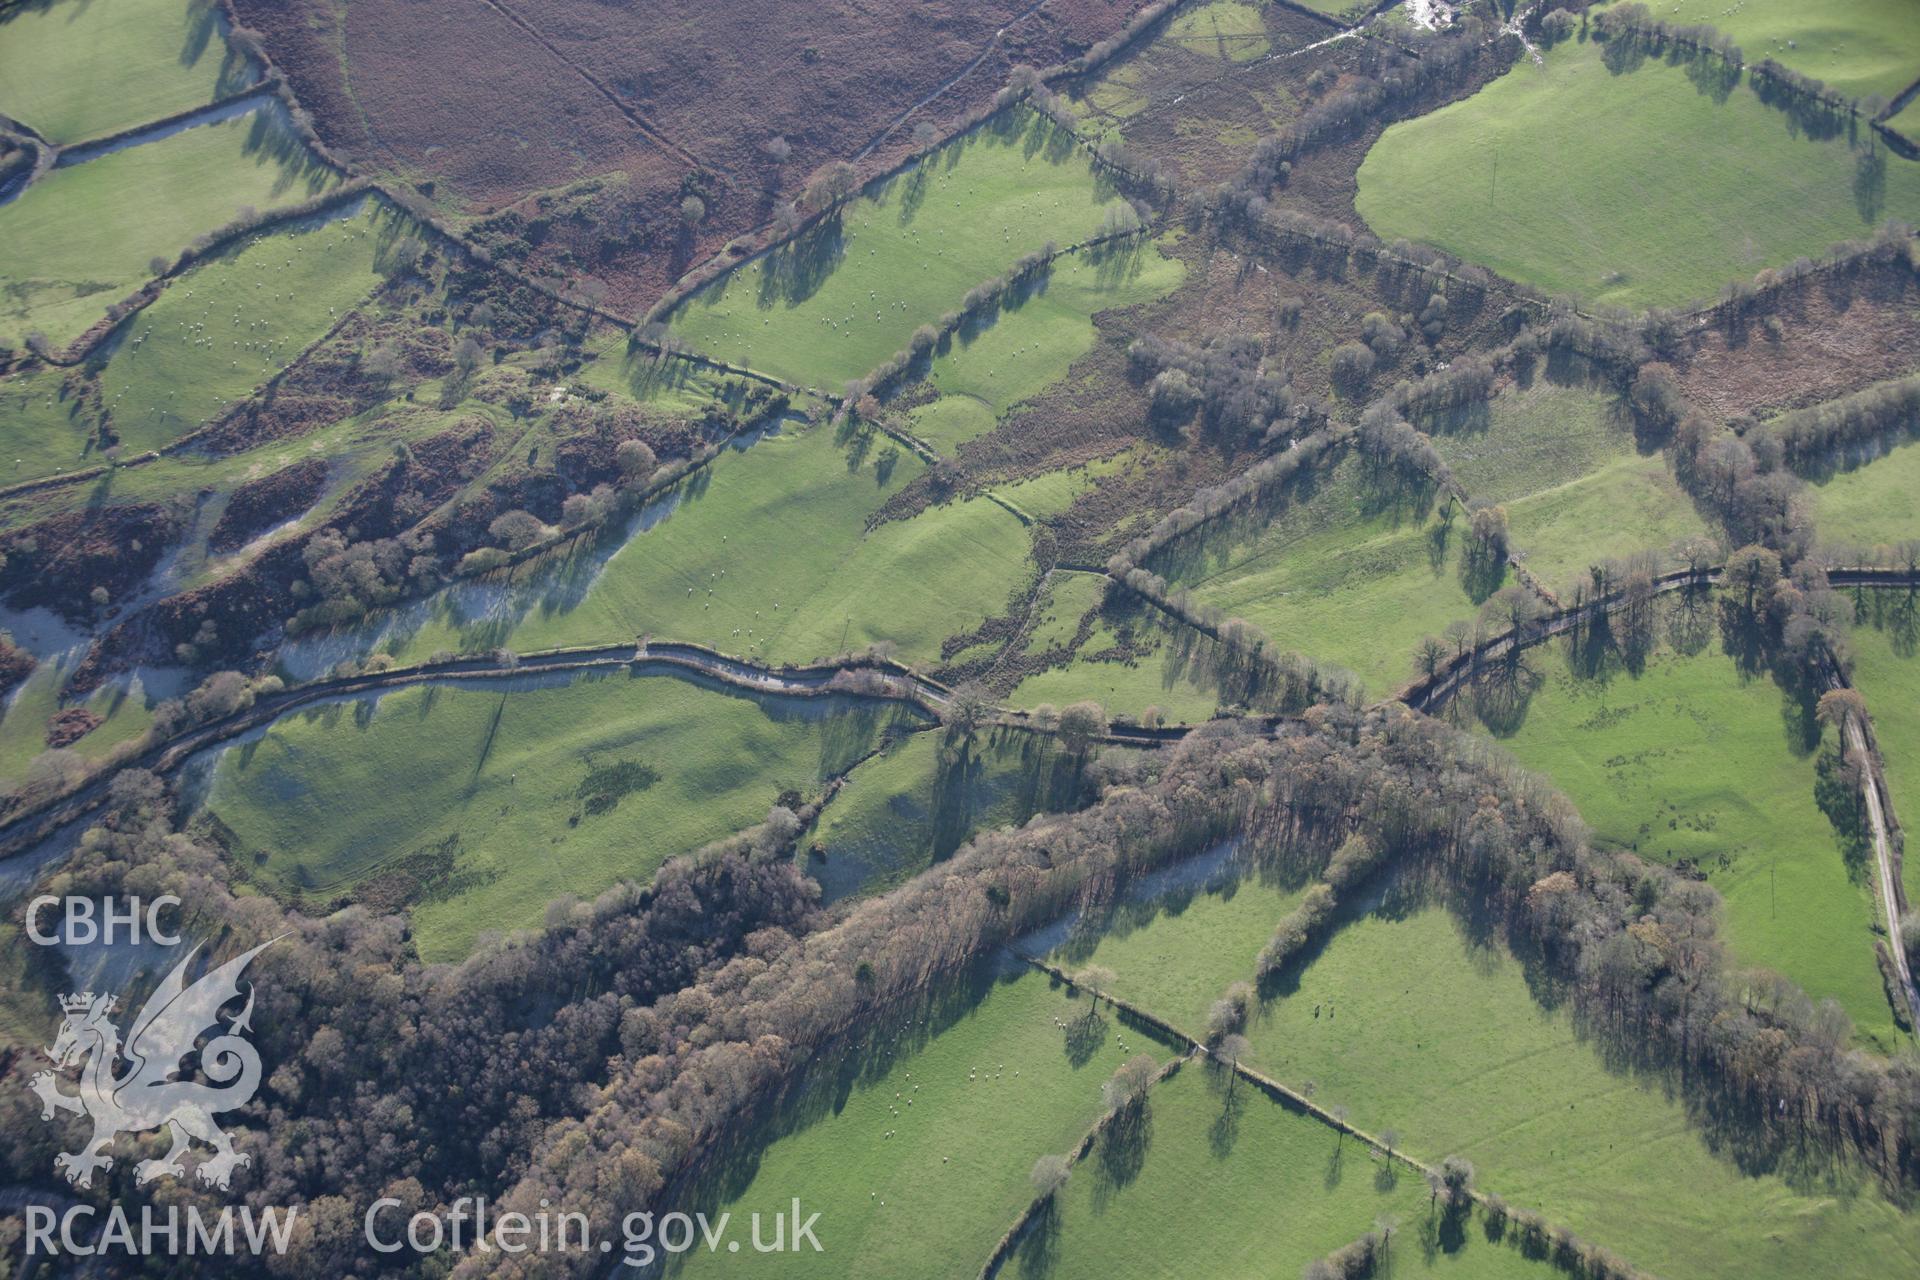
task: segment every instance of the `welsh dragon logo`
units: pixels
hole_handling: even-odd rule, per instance
[[[245,1007],[223,1027],[218,1010],[241,994],[237,982],[248,963],[271,942],[242,954],[187,986],[186,972],[195,952],[191,951],[151,995],[135,1019],[124,1044],[111,1017],[118,999],[87,992],[62,997],[65,1020],[48,1055],[59,1070],[81,1063],[77,1095],[61,1092],[54,1071],[39,1071],[30,1084],[43,1103],[42,1120],[52,1120],[57,1112],[85,1113],[94,1125],[91,1137],[77,1152],[57,1154],[54,1164],[78,1187],[90,1187],[94,1171],[111,1169],[113,1158],[102,1153],[117,1135],[170,1127],[172,1146],[162,1158],[139,1162],[135,1181],[141,1185],[163,1175],[184,1176],[181,1157],[195,1140],[213,1147],[215,1153],[196,1170],[201,1183],[225,1190],[234,1169],[251,1163],[214,1121],[213,1114],[238,1108],[250,1100],[261,1081],[261,1058],[242,1034],[249,1030],[254,996],[249,982]],[[219,1031],[198,1052],[200,1071],[212,1084],[174,1078],[204,1031]],[[128,1064],[123,1074],[114,1074],[117,1061]]]

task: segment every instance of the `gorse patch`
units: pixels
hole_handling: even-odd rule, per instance
[[[576,792],[576,798],[583,801],[586,815],[599,815],[611,811],[625,795],[651,788],[662,776],[650,767],[637,761],[624,760],[614,764],[592,767]]]

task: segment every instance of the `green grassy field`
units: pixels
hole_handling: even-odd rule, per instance
[[[1110,714],[1139,718],[1149,707],[1158,707],[1168,721],[1194,722],[1208,719],[1221,704],[1219,682],[1206,660],[1207,642],[1193,631],[1142,604],[1122,602],[1132,627],[1136,657],[1131,660],[1097,656],[1114,650],[1119,638],[1107,619],[1096,620],[1089,637],[1067,665],[1045,669],[1023,679],[1007,700],[1010,706],[1032,708],[1046,703],[1061,706],[1088,699],[1100,703]],[[1038,652],[1031,643],[1027,652]]]
[[[1714,649],[1688,659],[1662,650],[1637,678],[1622,673],[1600,681],[1575,678],[1558,648],[1537,658],[1547,683],[1533,698],[1518,729],[1501,740],[1522,764],[1546,776],[1572,799],[1599,839],[1666,863],[1693,859],[1725,900],[1725,936],[1737,962],[1778,970],[1816,998],[1833,997],[1851,1014],[1864,1041],[1889,1051],[1898,1041],[1872,951],[1874,915],[1869,879],[1871,849],[1847,844],[1816,800],[1819,751],[1830,746],[1802,708],[1765,677],[1745,681],[1732,661]]]
[[[45,737],[48,719],[63,707],[58,693],[72,663],[48,658],[9,696],[0,715],[0,788],[11,787],[23,779],[33,758],[48,748]],[[90,762],[100,761],[112,747],[145,731],[151,722],[151,700],[136,684],[130,689],[108,685],[77,704],[100,716],[104,722],[69,746]]]
[[[266,885],[318,899],[400,874],[421,882],[413,919],[419,950],[428,960],[458,959],[484,931],[538,926],[545,903],[568,892],[587,899],[622,879],[646,880],[663,861],[761,821],[785,787],[816,795],[821,779],[846,767],[876,743],[895,710],[836,701],[756,700],[663,676],[619,676],[515,689],[429,686],[298,714],[276,723],[262,739],[229,749],[214,772],[206,808],[235,833],[241,858]]]
[[[1254,979],[1256,960],[1281,920],[1298,904],[1306,886],[1290,890],[1252,874],[1149,898],[1123,902],[1096,924],[1083,927],[1046,958],[1072,974],[1087,966],[1101,966],[1115,973],[1111,994],[1148,1009],[1192,1036],[1205,1036],[1208,1011],[1231,983]]]
[[[1862,591],[1857,609],[1861,622],[1850,637],[1854,658],[1853,683],[1867,700],[1896,817],[1908,826],[1920,821],[1920,647],[1920,602],[1904,591]],[[1920,843],[1911,842],[1903,860],[1903,881],[1910,908],[1920,908]]]
[[[76,396],[69,394],[65,370],[41,367],[0,377],[0,457],[0,473],[10,483],[83,468],[99,460],[89,455],[94,417]]]
[[[1003,308],[989,326],[963,328],[932,362],[928,377],[940,398],[910,411],[909,429],[944,454],[991,430],[999,416],[1068,375],[1071,364],[1093,348],[1096,337],[1094,316],[1102,311],[1146,302],[1171,292],[1183,279],[1184,265],[1151,245],[1137,243],[1122,249],[1081,254],[1056,264],[1043,288],[1013,307]]]
[[[1049,579],[1036,611],[1037,615],[1025,642],[1025,652],[1037,654],[1070,645],[1086,613],[1101,606],[1106,596],[1109,579],[1101,574],[1056,570]]]
[[[1528,386],[1510,386],[1484,405],[1420,423],[1471,498],[1492,503],[1508,503],[1575,480],[1634,452],[1631,425],[1616,397],[1599,388],[1555,382],[1537,375]]]
[[[1297,990],[1269,1005],[1250,1031],[1261,1069],[1295,1086],[1314,1081],[1316,1103],[1349,1106],[1353,1123],[1372,1132],[1397,1128],[1403,1150],[1426,1160],[1457,1152],[1475,1162],[1479,1185],[1603,1244],[1654,1275],[1793,1280],[1811,1276],[1868,1279],[1920,1269],[1920,1219],[1885,1202],[1868,1176],[1844,1166],[1744,1175],[1729,1154],[1719,1154],[1659,1085],[1610,1072],[1560,1013],[1538,1004],[1523,969],[1500,945],[1470,940],[1447,912],[1429,907],[1399,919],[1373,915],[1343,927],[1299,976]]]
[[[1123,452],[1081,466],[1046,472],[1008,484],[996,485],[993,492],[1037,520],[1050,520],[1064,514],[1081,495],[1091,489],[1103,478],[1119,472],[1128,465],[1132,453]]]
[[[1639,455],[1628,423],[1619,419],[1615,398],[1598,390],[1553,384],[1542,377],[1526,388],[1508,389],[1482,411],[1458,416],[1449,424],[1433,424],[1433,441],[1470,497],[1507,506],[1511,545],[1532,571],[1551,587],[1584,575],[1588,565],[1641,551],[1662,549],[1709,531],[1659,455]]]
[[[385,249],[411,225],[381,205],[371,204],[350,219],[331,221],[308,230],[254,237],[198,265],[174,282],[129,324],[102,372],[102,395],[127,454],[157,448],[212,416],[225,404],[248,396],[367,296],[382,279],[378,267]]]
[[[1020,732],[981,736],[968,746],[947,746],[939,732],[912,735],[856,769],[826,810],[814,834],[802,844],[820,843],[827,856],[806,862],[829,900],[882,890],[953,854],[975,832],[1022,823],[1037,812],[1076,807],[1085,786],[1080,768],[1052,748],[1051,740]]]
[[[34,128],[43,138],[61,145],[101,137],[200,105],[242,88],[253,79],[252,69],[226,45],[217,5],[207,0],[59,0],[51,4],[18,6],[0,27],[0,111]]]
[[[1912,100],[1899,112],[1890,118],[1886,123],[1910,141],[1920,140],[1920,96]]]
[[[904,346],[915,329],[959,308],[966,292],[1051,240],[1066,245],[1096,232],[1114,194],[1092,171],[1089,158],[1067,134],[1025,109],[951,143],[797,241],[740,267],[684,304],[671,322],[677,333],[708,354],[798,383],[838,390],[840,382],[863,376]]]
[[[1552,588],[1585,577],[1588,567],[1607,559],[1622,559],[1642,551],[1664,551],[1678,543],[1713,534],[1673,476],[1664,457],[1628,454],[1585,476],[1508,504],[1511,544],[1527,568]]]
[[[1547,1215],[1658,1275],[1871,1276],[1879,1266],[1910,1267],[1920,1255],[1920,1222],[1887,1204],[1860,1171],[1817,1163],[1748,1175],[1708,1140],[1658,1084],[1611,1073],[1562,1011],[1541,1004],[1524,969],[1500,944],[1472,934],[1442,908],[1410,904],[1396,891],[1389,907],[1344,924],[1262,1004],[1248,1031],[1255,1066],[1328,1106],[1348,1106],[1354,1124],[1373,1133],[1397,1129],[1403,1150],[1426,1161],[1459,1152],[1477,1164],[1479,1187]],[[1068,969],[1095,963],[1115,971],[1114,992],[1192,1030],[1228,983],[1252,978],[1254,955],[1298,895],[1244,880],[1226,894],[1216,885],[1128,905],[1098,926],[1097,943],[1059,946],[1050,958]]]
[[[1598,43],[1570,41],[1547,52],[1544,67],[1527,59],[1472,97],[1387,129],[1359,169],[1356,207],[1377,235],[1419,240],[1543,289],[1626,306],[1676,305],[1714,296],[1724,283],[1875,230],[1885,219],[1920,216],[1920,165],[1891,154],[1863,131],[1859,141],[1811,135],[1741,84],[1722,100],[1695,87],[1686,68],[1652,60],[1624,74],[1609,69]]]
[[[1839,472],[1812,482],[1811,495],[1815,530],[1821,542],[1829,546],[1870,548],[1920,537],[1920,441],[1908,440],[1895,444],[1886,454],[1862,467]]]
[[[1452,619],[1473,617],[1477,605],[1462,584],[1460,562],[1466,520],[1458,513],[1443,526],[1444,504],[1427,495],[1382,495],[1366,481],[1361,460],[1349,457],[1307,491],[1297,491],[1251,535],[1208,534],[1201,545],[1181,544],[1164,563],[1150,565],[1176,586],[1189,588],[1197,601],[1262,627],[1278,645],[1353,670],[1374,696],[1383,696],[1411,678],[1413,646],[1426,634],[1439,634]],[[1475,591],[1491,595],[1483,583]]]
[[[1912,7],[1901,0],[1825,0],[1815,5],[1796,0],[1746,0],[1730,5],[1721,0],[1666,0],[1654,8],[1659,18],[1675,25],[1704,24],[1714,27],[1736,40],[1749,64],[1768,57],[1851,96],[1879,95],[1890,100],[1920,76],[1920,24],[1915,23]]]
[[[645,632],[774,660],[812,660],[890,640],[909,660],[937,659],[941,640],[1001,610],[1029,572],[1027,536],[1015,516],[986,499],[957,502],[866,530],[867,517],[923,467],[917,459],[880,438],[865,449],[837,445],[830,427],[819,426],[767,438],[743,453],[726,455],[684,489],[684,499],[669,517],[621,547],[589,583],[574,582],[567,565],[550,561],[520,570],[520,576],[545,575],[553,591],[510,626],[440,619],[410,639],[401,653],[417,657],[444,647],[505,643],[523,651],[568,644],[620,642]]]
[[[1264,56],[1271,48],[1260,7],[1237,0],[1213,0],[1206,4],[1185,9],[1167,24],[1160,40],[1229,62],[1246,62]]]
[[[307,199],[338,183],[338,175],[314,162],[269,107],[236,118],[200,127],[52,171],[0,210],[0,278],[9,285],[0,306],[0,337],[19,345],[28,332],[41,331],[59,345],[73,340],[150,276],[149,260],[157,256],[171,261],[194,237],[230,223],[244,206],[262,210]]]
[[[1510,1245],[1490,1243],[1477,1225],[1449,1238],[1430,1215],[1425,1182],[1408,1168],[1390,1172],[1370,1149],[1240,1083],[1229,1096],[1219,1074],[1192,1062],[1151,1092],[1145,1134],[1131,1142],[1101,1142],[1075,1170],[1055,1215],[1030,1236],[1002,1274],[1020,1280],[1125,1280],[1183,1274],[1214,1279],[1299,1276],[1308,1264],[1386,1221],[1395,1224],[1391,1276],[1437,1275],[1490,1280],[1558,1275],[1545,1262],[1531,1262]]]
[[[796,1194],[821,1217],[817,1231],[823,1250],[759,1256],[754,1269],[772,1275],[886,1279],[976,1276],[1000,1237],[1032,1198],[1029,1172],[1039,1155],[1070,1151],[1100,1113],[1100,1085],[1126,1057],[1117,1042],[1167,1058],[1171,1051],[1117,1030],[1108,1015],[1085,1023],[1086,1001],[1070,998],[1037,973],[1028,972],[934,1018],[931,1032],[918,1026],[833,1060],[815,1062],[801,1101],[757,1132],[778,1134],[716,1178],[709,1198],[738,1216],[785,1207]],[[695,1251],[668,1275],[738,1275],[741,1266],[723,1254]],[[1076,1024],[1072,1038],[1057,1023]]]

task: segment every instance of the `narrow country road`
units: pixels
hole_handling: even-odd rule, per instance
[[[1863,768],[1862,788],[1867,804],[1878,866],[1879,894],[1887,924],[1889,949],[1907,1003],[1910,1025],[1920,1032],[1920,990],[1916,988],[1908,963],[1901,935],[1896,884],[1894,877],[1889,837],[1880,795],[1880,771],[1870,751],[1858,717],[1849,714],[1845,721],[1847,745]]]

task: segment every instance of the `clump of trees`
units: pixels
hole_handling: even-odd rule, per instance
[[[804,187],[800,203],[801,207],[811,214],[823,213],[845,202],[859,190],[857,171],[853,165],[843,160],[833,160],[823,164],[810,175]]]
[[[937,867],[895,890],[824,915],[792,856],[799,815],[776,808],[762,827],[589,902],[563,902],[540,929],[486,945],[463,966],[423,966],[411,953],[403,920],[351,908],[312,920],[259,893],[234,893],[232,864],[203,838],[181,830],[165,788],[149,774],[124,772],[52,892],[185,892],[205,931],[236,948],[286,933],[264,956],[254,1037],[271,1069],[243,1144],[255,1158],[252,1188],[269,1203],[364,1202],[399,1183],[427,1209],[482,1190],[505,1212],[563,1202],[601,1229],[622,1213],[647,1208],[829,1047],[894,1020],[923,1019],[982,956],[1069,910],[1102,903],[1136,876],[1232,836],[1276,864],[1345,866],[1356,835],[1425,886],[1506,925],[1555,982],[1588,1032],[1632,1051],[1756,1154],[1840,1147],[1900,1186],[1920,1181],[1912,1134],[1920,1112],[1920,1063],[1854,1053],[1847,1028],[1787,987],[1734,972],[1718,949],[1713,891],[1622,853],[1591,848],[1566,802],[1446,725],[1401,711],[1327,707],[1273,735],[1236,721],[1209,725],[1120,774],[1093,767],[1102,793],[1086,810],[983,834]],[[59,1132],[41,1123],[23,1078],[35,1065],[23,1055],[0,1091],[0,1177],[42,1177]],[[358,1214],[315,1212],[313,1232],[285,1262],[288,1275],[339,1275],[335,1252],[357,1244]],[[1113,1104],[1142,1096],[1151,1058],[1113,1082]],[[131,1188],[131,1164],[111,1172],[109,1194]]]
[[[1037,1159],[1030,1173],[1030,1180],[1039,1199],[1050,1200],[1065,1187],[1071,1176],[1071,1166],[1066,1157],[1056,1153],[1046,1153]]]
[[[1892,443],[1901,436],[1920,435],[1920,376],[1912,376],[1879,384],[1843,398],[1813,407],[1789,412],[1749,432],[1750,444],[1757,456],[1776,457],[1786,466],[1804,474],[1817,474],[1851,462],[1860,455]]]
[[[1210,1007],[1206,1028],[1206,1042],[1211,1046],[1219,1046],[1226,1038],[1244,1031],[1253,1006],[1254,992],[1250,982],[1236,981],[1228,986],[1221,998]]]
[[[1393,1226],[1384,1225],[1365,1232],[1353,1241],[1329,1254],[1308,1264],[1302,1271],[1302,1280],[1367,1280],[1383,1272],[1390,1255]]]
[[[1415,381],[1397,383],[1389,395],[1390,403],[1402,414],[1410,418],[1445,420],[1449,416],[1469,406],[1486,402],[1493,394],[1498,378],[1498,367],[1494,359],[1488,356],[1472,355],[1452,361],[1446,368],[1427,375]]]
[[[1196,418],[1197,435],[1237,445],[1252,443],[1270,444],[1299,430],[1299,407],[1286,374],[1268,367],[1262,341],[1252,336],[1222,333],[1199,346],[1151,334],[1136,338],[1128,348],[1129,365],[1135,377],[1148,383],[1152,416],[1163,426],[1176,427]]]
[[[1364,343],[1350,340],[1337,346],[1331,354],[1330,375],[1333,386],[1350,398],[1358,398],[1363,394],[1372,378],[1377,362],[1376,352]]]
[[[1102,1101],[1109,1111],[1120,1112],[1136,1108],[1144,1104],[1150,1088],[1159,1075],[1160,1065],[1152,1055],[1143,1052],[1130,1056],[1102,1086]]]
[[[1361,415],[1355,437],[1364,455],[1375,465],[1397,469],[1422,480],[1444,483],[1451,472],[1429,438],[1399,415],[1389,398],[1374,403]]]
[[[1321,881],[1309,888],[1296,908],[1281,920],[1256,962],[1256,976],[1264,980],[1279,972],[1324,935],[1341,903],[1350,893],[1386,863],[1386,847],[1375,837],[1358,831],[1344,841],[1329,860]]]
[[[1672,450],[1676,479],[1699,501],[1715,513],[1735,544],[1763,544],[1791,560],[1801,558],[1812,545],[1813,534],[1802,481],[1790,472],[1780,468],[1781,452],[1768,448],[1764,437],[1756,437],[1760,452],[1735,431],[1697,411],[1688,410],[1674,428]]]
[[[439,582],[440,564],[431,533],[414,529],[395,537],[353,541],[342,529],[326,528],[311,536],[300,553],[307,575],[292,585],[293,598],[307,602],[288,624],[295,633],[313,628],[336,625],[362,617],[370,610],[396,601],[409,592],[428,590]]]

